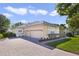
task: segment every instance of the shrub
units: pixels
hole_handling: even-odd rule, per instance
[[[71,33],[67,33],[66,36],[70,37],[74,37],[75,36]]]
[[[3,34],[0,33],[0,39],[4,38]]]
[[[16,37],[16,34],[11,32],[6,32],[8,33],[4,33],[4,37]]]
[[[4,38],[8,37],[6,36],[6,32],[1,33],[3,34]]]
[[[16,34],[11,32],[8,32],[7,34],[8,36],[6,37],[16,37]]]

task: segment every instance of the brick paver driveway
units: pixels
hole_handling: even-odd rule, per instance
[[[21,56],[19,55],[24,56],[59,56],[57,55],[63,56],[61,55],[68,56],[66,55],[71,56],[75,56],[75,54],[74,54],[60,50],[55,48],[56,49],[51,50],[47,48],[41,46],[37,44],[30,42],[26,40],[24,40],[20,38],[17,38],[9,40],[0,41],[0,55],[3,55],[8,56],[6,55],[11,56],[9,55],[16,56]]]

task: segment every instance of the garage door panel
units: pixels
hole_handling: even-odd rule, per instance
[[[26,36],[30,36],[30,31],[26,31]]]
[[[39,38],[43,37],[43,32],[41,31],[31,31],[31,37],[35,38]]]

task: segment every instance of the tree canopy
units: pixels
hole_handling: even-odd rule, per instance
[[[16,28],[16,27],[24,24],[25,23],[19,22],[18,22],[14,24],[13,23],[12,28]]]
[[[57,12],[61,15],[65,15],[69,17],[67,18],[69,18],[73,16],[78,13],[79,13],[79,4],[77,3],[61,3],[57,4],[57,8],[56,6]]]
[[[73,17],[69,19],[71,20],[68,20],[68,24],[70,29],[73,31],[77,30],[78,28],[79,30],[79,14],[78,14]]]
[[[68,16],[67,19],[67,23],[69,28],[73,31],[76,31],[74,30],[79,29],[79,3],[61,3],[57,4],[57,5],[56,9],[59,14],[59,15],[64,16]]]
[[[10,20],[5,16],[1,14],[0,15],[0,32],[4,32],[7,31],[10,25]]]

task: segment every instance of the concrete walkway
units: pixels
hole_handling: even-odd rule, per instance
[[[4,56],[76,56],[78,55],[74,54],[60,50],[55,48],[56,49],[51,50],[47,48],[43,47],[39,45],[26,40],[19,38],[14,38],[16,39],[7,40],[9,39],[2,41],[0,41],[0,57],[1,55]]]

